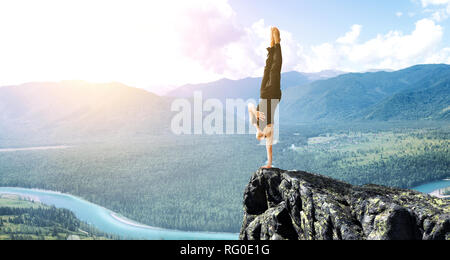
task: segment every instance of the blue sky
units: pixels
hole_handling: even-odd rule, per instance
[[[270,37],[270,27],[275,24],[281,31],[283,54],[283,71],[318,72],[324,70],[336,70],[357,72],[375,69],[386,69],[397,70],[418,64],[431,63],[450,63],[450,0],[188,0],[149,1],[145,0],[16,0],[12,1],[0,1],[0,70],[2,74],[0,86],[35,81],[85,80],[93,82],[107,82],[116,81],[162,93],[173,87],[190,83],[208,82],[224,78],[237,79],[262,76]]]
[[[380,33],[384,34],[391,30],[400,30],[406,32],[410,31],[414,29],[414,22],[422,18],[430,17],[425,11],[420,2],[408,0],[302,0],[283,0],[279,1],[267,0],[230,0],[230,4],[236,12],[239,20],[245,25],[248,26],[258,19],[264,18],[267,23],[277,25],[293,33],[300,40],[306,44],[316,44],[335,39],[344,34],[354,24],[361,24],[364,28],[364,32],[361,36],[362,40],[374,37]],[[403,13],[401,17],[395,15],[399,12]]]

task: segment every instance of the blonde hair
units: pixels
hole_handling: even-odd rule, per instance
[[[281,41],[280,32],[278,28],[276,27],[271,27],[271,47],[275,46],[275,44],[279,44]]]

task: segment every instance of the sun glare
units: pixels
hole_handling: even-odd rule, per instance
[[[35,0],[0,1],[0,34],[4,40],[0,41],[0,69],[5,76],[0,85],[34,81],[85,80],[95,82],[104,82],[117,81],[140,87],[154,85],[181,84],[186,81],[208,80],[212,78],[201,66],[197,65],[183,55],[179,47],[180,41],[196,39],[180,39],[178,19],[189,8],[185,1],[113,1],[109,0],[91,1],[72,1],[50,0],[36,1]]]

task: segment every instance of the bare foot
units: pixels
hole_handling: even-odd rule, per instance
[[[265,165],[267,166],[263,166],[260,168],[265,169],[270,169],[273,167],[270,165]]]

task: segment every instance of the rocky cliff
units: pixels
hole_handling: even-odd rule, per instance
[[[260,169],[252,177],[245,191],[244,198],[244,217],[239,239],[246,240],[277,240],[281,239],[302,240],[438,240],[450,239],[450,202],[414,191],[384,187],[375,185],[355,186],[319,175],[302,172],[285,171],[277,169]]]

